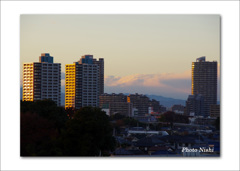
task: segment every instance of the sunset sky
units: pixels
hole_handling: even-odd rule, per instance
[[[94,58],[104,58],[105,64],[105,93],[133,93],[152,94],[181,99],[186,99],[191,92],[191,63],[195,61],[197,57],[206,56],[206,61],[217,61],[220,70],[220,15],[124,15],[20,15],[20,64],[21,74],[20,78],[22,78],[22,64],[25,62],[38,62],[38,57],[43,53],[50,53],[54,58],[54,62],[62,63],[62,86],[64,91],[64,76],[65,64],[71,64],[79,60],[82,55],[89,54],[94,55]],[[218,89],[218,100],[220,91]]]

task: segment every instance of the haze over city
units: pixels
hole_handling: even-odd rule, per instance
[[[54,62],[62,64],[62,92],[64,92],[65,78],[65,64],[71,64],[79,60],[82,55],[90,54],[97,58],[104,58],[105,64],[105,78],[104,85],[106,93],[134,93],[151,94],[182,99],[186,99],[191,92],[191,63],[201,56],[206,56],[207,61],[218,61],[218,78],[220,71],[220,15],[21,15],[20,22],[20,54],[21,82],[22,80],[22,64],[25,62],[37,62],[41,53],[50,53],[54,58]],[[219,83],[218,79],[218,101],[220,92]]]

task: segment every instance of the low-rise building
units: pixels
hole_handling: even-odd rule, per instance
[[[137,94],[138,93],[134,94],[131,94],[127,96],[127,101],[128,103],[132,103],[134,108],[138,109],[138,115],[143,115],[148,114],[149,104],[150,99],[146,96],[141,94]]]
[[[184,109],[185,107],[183,105],[177,104],[175,106],[174,104],[171,108],[171,111],[175,112],[177,114],[184,114]]]
[[[134,109],[133,111],[132,103],[127,102],[127,96],[121,93],[122,94],[108,94],[106,93],[99,96],[99,100],[100,108],[104,109],[104,110],[108,109],[110,111],[108,111],[110,116],[115,114],[118,113],[129,117],[133,116]]]
[[[186,103],[186,111],[185,109],[186,115],[191,116],[205,116],[204,109],[204,97],[200,94],[196,94],[198,95],[189,95],[187,100]]]

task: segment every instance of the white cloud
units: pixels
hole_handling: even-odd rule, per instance
[[[150,94],[163,95],[163,96],[179,98],[185,99],[191,92],[191,71],[184,71],[186,72],[175,74],[171,73],[153,74],[139,74],[126,76],[122,77],[112,76],[105,76],[105,91],[108,93],[135,93]]]
[[[108,86],[130,86],[134,85],[150,87],[164,87],[168,85],[164,84],[164,82],[168,80],[179,80],[190,79],[191,77],[191,72],[189,71],[185,71],[187,72],[176,74],[171,73],[155,74],[138,74],[121,77],[111,76],[105,76],[105,85]]]

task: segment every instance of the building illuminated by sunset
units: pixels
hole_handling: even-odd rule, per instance
[[[201,58],[197,58],[196,62],[192,62],[192,95],[195,95],[200,94],[203,96],[204,100],[204,114],[205,116],[209,116],[210,110],[210,105],[216,105],[217,103],[217,62],[215,61],[211,62],[207,61],[205,61],[205,57],[199,57]]]
[[[39,58],[39,62],[24,63],[23,66],[23,96],[22,100],[25,101],[33,101],[46,99],[50,99],[54,101],[59,107],[61,103],[61,64],[59,63],[53,63],[53,57],[48,54],[50,53],[42,53],[40,57]]]
[[[99,57],[99,61],[93,58],[93,55],[86,55],[81,57],[79,61],[72,64],[67,64],[65,67],[65,108],[73,108],[78,109],[85,106],[89,106],[98,107],[99,105],[99,95],[104,93],[104,59]]]

